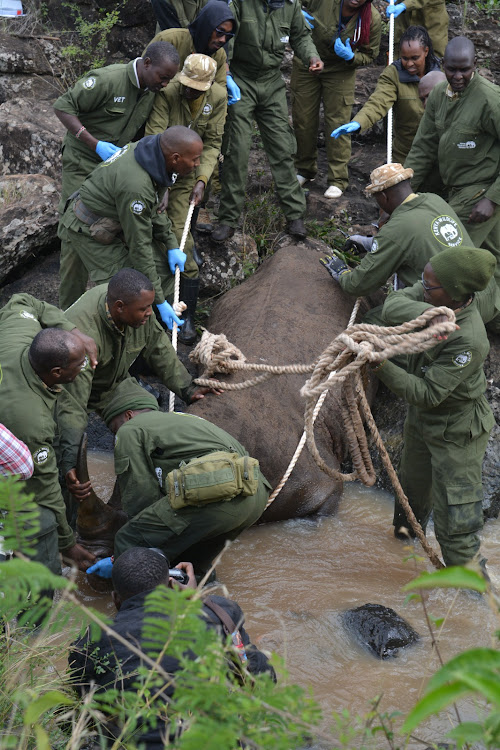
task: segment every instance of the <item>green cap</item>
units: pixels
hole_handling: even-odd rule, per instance
[[[108,426],[113,418],[128,410],[141,410],[145,409],[160,410],[156,399],[137,383],[135,379],[130,377],[119,383],[115,389],[111,398],[106,404],[102,411],[102,418]]]
[[[496,266],[495,256],[487,250],[473,247],[462,247],[458,248],[449,248],[433,256],[429,261],[434,273],[448,295],[454,300],[460,301],[465,299],[473,293],[486,288],[494,273]]]

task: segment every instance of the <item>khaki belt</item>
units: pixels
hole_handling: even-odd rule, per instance
[[[108,245],[116,241],[116,239],[123,239],[122,232],[122,227],[118,221],[109,217],[100,216],[89,210],[78,196],[73,204],[73,211],[78,219],[90,227],[89,233],[92,238],[101,244]]]

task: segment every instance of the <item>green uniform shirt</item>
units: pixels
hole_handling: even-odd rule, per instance
[[[135,60],[125,64],[115,64],[91,71],[55,101],[54,108],[68,114],[75,115],[96,139],[109,142],[121,147],[134,139],[149,116],[154,100],[154,92],[140,89],[134,67]],[[66,132],[63,141],[63,169],[71,168],[72,164],[78,168],[82,159],[89,162],[88,175],[95,165],[101,163],[100,157],[81,141],[75,138],[73,134]]]
[[[447,82],[440,83],[432,90],[405,166],[414,169],[412,184],[415,190],[438,164],[442,179],[447,188],[459,188],[475,185],[486,188],[484,195],[496,204],[500,204],[500,88],[482,77],[476,72],[464,92],[453,98],[447,96]],[[482,195],[478,190],[478,199]]]
[[[155,102],[146,127],[146,135],[161,133],[168,127],[180,125],[193,129],[203,139],[203,150],[199,164],[194,173],[195,181],[205,178],[205,185],[211,176],[217,162],[220,151],[227,110],[227,90],[216,83],[202,94],[200,106],[196,117],[193,121],[188,101],[183,95],[184,86],[178,81],[174,81],[155,97]]]
[[[135,159],[134,151],[138,144],[129,144],[95,169],[80,187],[80,197],[87,208],[100,216],[112,218],[120,222],[133,267],[148,277],[154,285],[156,304],[162,303],[164,299],[153,256],[152,245],[153,239],[164,244],[168,250],[178,247],[178,242],[172,230],[170,221],[165,213],[159,215],[156,210],[158,205],[158,191],[163,191],[163,186],[157,185],[151,176]],[[83,225],[74,215],[70,206],[61,220],[64,226],[77,231],[76,225]],[[106,245],[102,245],[102,254],[109,252]]]
[[[377,372],[377,376],[395,393],[424,412],[439,415],[458,412],[464,415],[472,406],[476,408],[469,426],[472,436],[480,434],[484,429],[490,430],[494,423],[493,416],[484,396],[487,385],[483,367],[490,346],[475,298],[469,306],[456,312],[457,322],[460,328],[448,335],[447,340],[438,342],[430,350],[408,356],[407,371],[387,360]],[[432,306],[424,302],[424,291],[422,285],[418,282],[410,288],[395,292],[388,297],[384,305],[382,314],[386,325],[397,325],[417,317]]]
[[[161,41],[166,41],[172,44],[176,49],[180,57],[179,71],[182,70],[185,60],[190,55],[196,53],[193,39],[189,30],[185,28],[180,29],[172,28],[160,32],[153,38],[152,42]],[[220,48],[211,56],[217,64],[217,70],[215,80],[218,84],[225,88],[226,86],[226,69],[227,57],[224,48]]]
[[[114,324],[106,309],[107,285],[100,285],[85,293],[66,313],[67,318],[77,327],[95,340],[97,347],[98,365],[94,371],[88,363],[73,383],[65,385],[57,409],[57,420],[60,433],[61,455],[61,467],[64,473],[75,466],[78,447],[87,423],[87,410],[98,410],[113,388],[128,376],[128,369],[141,353],[161,382],[187,402],[196,388],[192,382],[192,378],[177,357],[167,336],[153,314],[144,325],[134,328],[126,325],[121,332]]]
[[[411,286],[419,279],[425,266],[432,256],[449,247],[469,246],[473,244],[466,230],[454,211],[443,199],[432,193],[423,193],[399,205],[392,214],[390,219],[381,229],[373,241],[372,250],[353,271],[340,275],[339,282],[343,290],[352,295],[361,296],[372,293],[385,283],[395,271],[406,286]]]
[[[229,54],[231,71],[240,77],[253,79],[271,72],[278,73],[287,44],[290,44],[295,54],[308,66],[311,57],[320,57],[303,17],[300,4],[294,0],[285,0],[283,7],[273,10],[260,0],[232,0],[229,6],[237,20],[237,31],[232,43]]]
[[[29,349],[34,338],[43,328],[54,327],[69,331],[75,329],[75,324],[69,322],[60,310],[27,294],[14,294],[6,306],[0,310],[0,396],[2,423],[27,445],[32,454],[34,467],[33,476],[26,481],[26,492],[34,494],[35,503],[53,512],[56,519],[60,550],[67,549],[75,543],[74,535],[66,520],[66,510],[59,483],[57,464],[53,445],[56,427],[54,420],[54,408],[61,391],[60,387],[48,387],[34,371],[29,361]]]
[[[424,112],[424,108],[418,96],[418,80],[410,82],[401,82],[398,69],[392,64],[386,67],[379,78],[375,89],[363,107],[356,114],[353,119],[360,124],[362,131],[371,127],[379,120],[386,116],[390,108],[393,107],[394,120],[393,161],[403,163],[410,149],[421,118]]]
[[[120,489],[122,505],[129,517],[133,517],[142,510],[166,495],[166,477],[169,472],[179,467],[179,463],[217,451],[234,452],[241,456],[249,455],[243,446],[225,431],[208,421],[194,415],[179,413],[152,412],[137,415],[122,426],[118,431],[114,450],[115,468]]]
[[[371,6],[370,40],[368,46],[354,47],[354,58],[350,61],[345,61],[334,52],[335,39],[339,36],[338,31],[341,0],[335,0],[329,3],[322,0],[304,0],[303,5],[307,11],[314,16],[312,38],[317,49],[320,57],[324,63],[324,72],[340,71],[370,64],[379,54],[381,31],[381,17],[375,7]],[[344,43],[348,38],[353,45],[358,17],[356,13],[340,33],[340,38]]]

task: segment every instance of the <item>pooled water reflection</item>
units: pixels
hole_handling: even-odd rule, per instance
[[[238,601],[246,614],[246,626],[253,640],[262,648],[275,651],[285,659],[290,681],[312,688],[326,714],[346,708],[354,715],[369,710],[369,700],[383,692],[380,711],[407,713],[421,694],[427,680],[439,667],[438,656],[433,650],[422,606],[418,601],[407,601],[402,588],[419,571],[433,568],[426,559],[420,562],[404,559],[412,554],[423,555],[420,545],[405,546],[392,536],[392,498],[388,494],[356,484],[348,484],[336,517],[296,520],[253,527],[239,537],[225,554],[217,569],[217,577],[225,585],[229,597]],[[427,594],[428,611],[434,617],[447,617],[439,636],[439,651],[444,662],[466,648],[496,645],[492,635],[499,626],[498,618],[483,599],[452,590],[435,590]],[[379,661],[359,647],[343,629],[339,617],[340,611],[370,602],[393,608],[419,632],[422,641],[393,659]],[[500,569],[500,521],[489,521],[484,528],[482,549],[494,578]],[[92,453],[89,463],[96,489],[103,495],[111,493],[112,462],[109,455]],[[438,741],[452,726],[454,715],[450,710],[450,718],[431,719],[417,735],[426,741]],[[86,589],[84,599],[110,614],[112,608],[107,597],[96,602],[96,595]],[[473,699],[460,702],[462,720],[476,719]],[[409,748],[425,747],[419,743],[410,743]],[[379,747],[387,747],[387,742],[381,738]],[[437,546],[431,533],[430,542]]]

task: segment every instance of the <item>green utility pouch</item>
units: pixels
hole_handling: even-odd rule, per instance
[[[201,506],[208,503],[228,501],[239,495],[250,496],[257,492],[259,476],[259,460],[247,456],[242,457],[235,453],[217,451],[204,456],[192,459],[188,462],[181,462],[178,469],[172,471],[167,474],[165,486],[167,496],[172,508],[177,509],[187,506]]]

